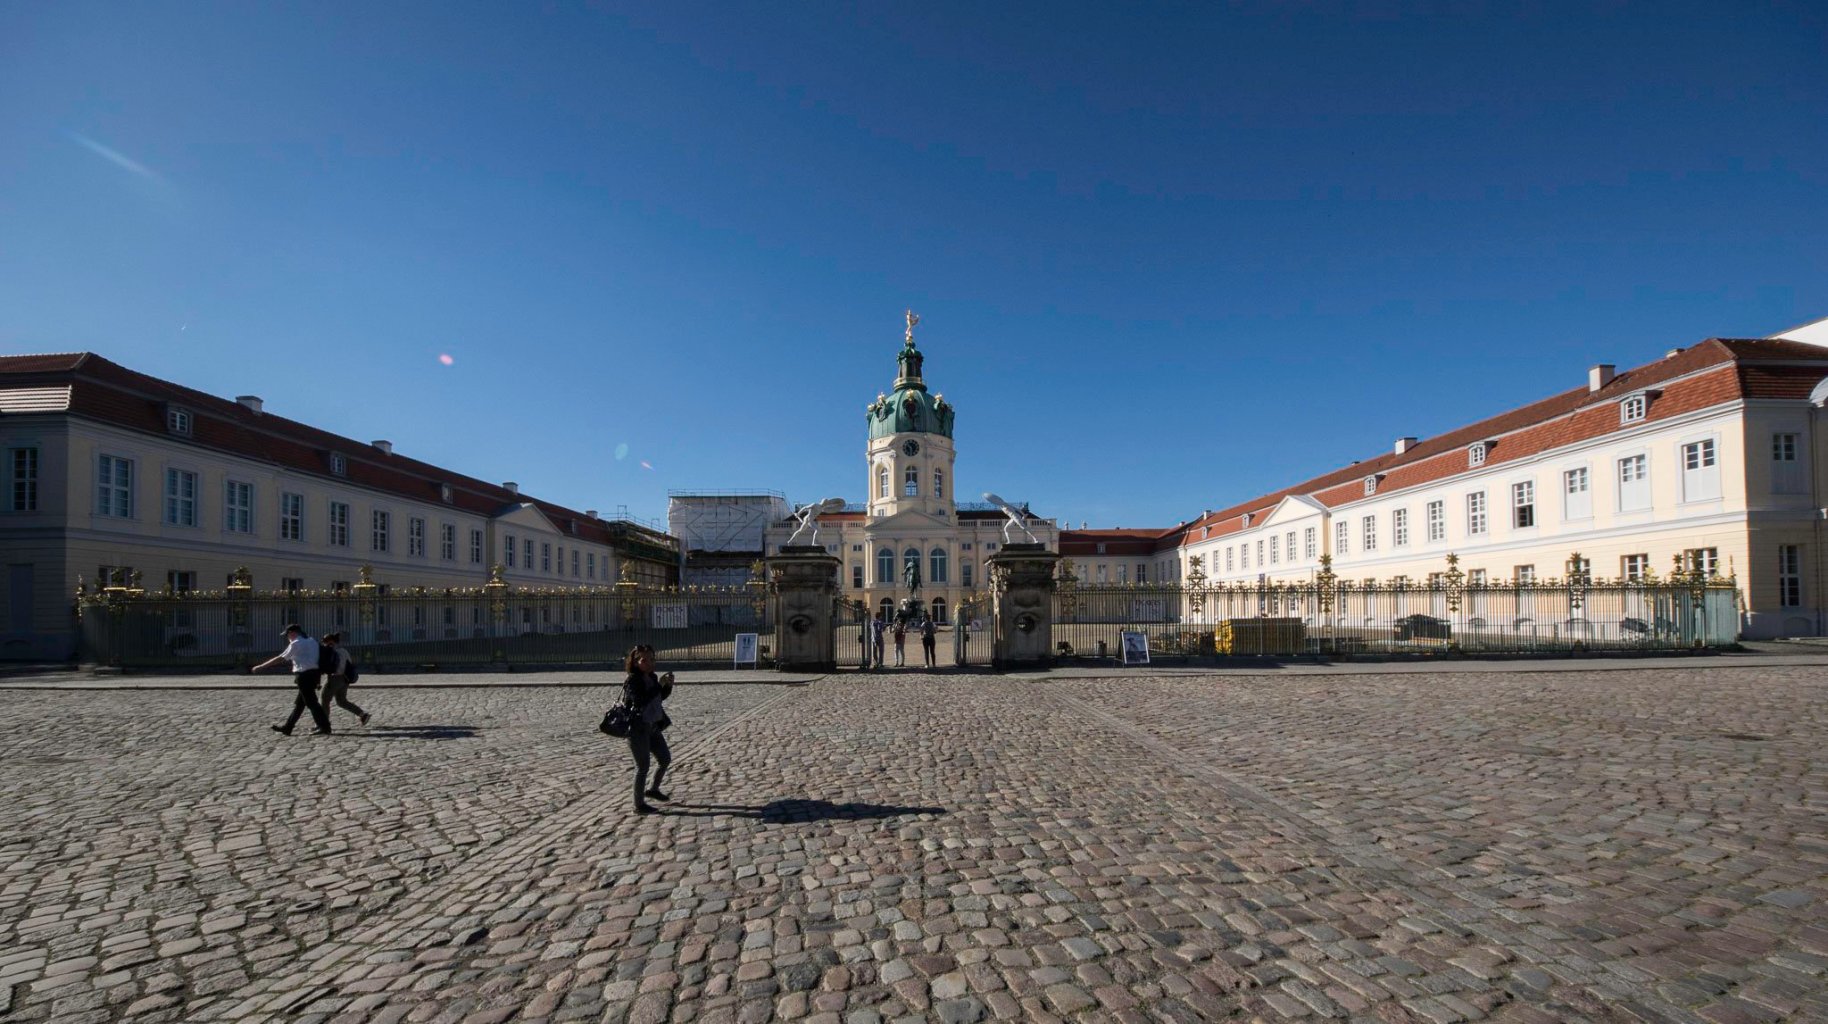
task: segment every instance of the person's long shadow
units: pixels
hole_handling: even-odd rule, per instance
[[[655,804],[656,808],[663,814],[678,816],[724,816],[749,818],[772,824],[834,820],[874,820],[927,814],[934,815],[949,813],[942,807],[880,805],[860,802],[834,803],[823,800],[795,799],[779,799],[759,806],[730,804],[690,803]]]
[[[480,733],[477,727],[465,725],[402,725],[398,726],[373,726],[362,732],[348,731],[340,734],[357,738],[380,739],[446,740],[474,738]]]

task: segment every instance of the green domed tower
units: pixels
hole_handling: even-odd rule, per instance
[[[909,310],[904,344],[897,356],[898,372],[892,393],[880,394],[867,408],[870,516],[882,517],[913,510],[948,519],[954,518],[952,490],[954,408],[940,395],[929,393],[922,375],[924,358],[915,345],[913,331],[920,318]]]

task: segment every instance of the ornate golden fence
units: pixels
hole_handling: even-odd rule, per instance
[[[135,579],[115,579],[94,590],[80,586],[76,603],[83,661],[132,670],[235,670],[265,660],[284,646],[283,627],[296,622],[314,637],[337,631],[364,669],[432,669],[462,667],[514,669],[566,666],[618,666],[635,643],[653,644],[664,662],[731,665],[738,633],[762,633],[761,647],[772,645],[768,587],[759,572],[747,584],[733,587],[653,587],[628,580],[609,586],[570,588],[516,588],[505,583],[497,566],[486,585],[472,588],[391,588],[375,583],[364,565],[353,588],[330,591],[254,591],[243,569],[229,587],[218,591],[145,592]]]
[[[1470,581],[1451,554],[1444,570],[1423,580],[1346,580],[1333,573],[1329,557],[1310,581],[1209,584],[1196,558],[1186,581],[1174,584],[1086,584],[1075,577],[1070,561],[1062,561],[1054,603],[1053,634],[1059,658],[1118,658],[1124,631],[1147,634],[1152,659],[1225,655],[1486,654],[1675,650],[1728,646],[1735,642],[1740,618],[1734,577],[1687,571],[1679,565],[1668,575],[1629,580],[1595,578],[1576,553],[1560,578]]]

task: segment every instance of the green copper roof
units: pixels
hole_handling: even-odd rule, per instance
[[[899,433],[934,433],[950,438],[953,432],[954,408],[941,397],[928,393],[921,375],[923,358],[910,337],[898,355],[900,371],[893,393],[880,396],[866,407],[870,438],[874,439]]]

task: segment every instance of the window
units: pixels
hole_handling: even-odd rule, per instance
[[[889,468],[885,465],[879,465],[877,471],[877,498],[887,498],[889,495]]]
[[[171,525],[198,526],[197,506],[198,473],[168,468],[166,473],[164,522]]]
[[[1286,538],[1286,560],[1291,563],[1295,562],[1297,557],[1296,535],[1295,531],[1287,531]]]
[[[557,574],[563,576],[565,571],[565,550],[561,544],[556,549],[555,565]]]
[[[1474,587],[1484,587],[1487,582],[1487,571],[1483,568],[1470,570],[1467,577],[1467,584]],[[1439,585],[1438,574],[1431,574],[1431,585]]]
[[[1620,424],[1628,424],[1643,421],[1647,412],[1647,397],[1643,395],[1633,395],[1622,400],[1620,404]]]
[[[484,532],[480,529],[472,529],[470,532],[469,559],[472,564],[481,564],[484,560]]]
[[[132,460],[103,455],[98,457],[96,510],[99,515],[127,518],[131,518],[134,514],[132,487],[134,465]]]
[[[371,551],[384,553],[389,550],[390,542],[390,513],[382,510],[374,510],[371,516]]]
[[[283,540],[299,541],[303,540],[303,520],[304,496],[299,494],[287,492],[280,494],[279,538]]]
[[[504,548],[505,556],[505,567],[511,569],[516,567],[516,538],[512,535],[506,535]]]
[[[1486,534],[1487,518],[1486,495],[1484,491],[1471,493],[1467,497],[1467,514],[1468,534],[1473,536]]]
[[[1141,584],[1147,582],[1147,567],[1145,563],[1137,563],[1136,568],[1136,583]],[[1262,554],[1261,549],[1262,542],[1259,540],[1259,562],[1261,565],[1261,558]]]
[[[1363,485],[1363,492],[1364,496],[1370,496],[1376,493],[1378,483],[1378,479],[1375,475],[1364,478]]]
[[[409,521],[409,546],[408,555],[414,557],[424,557],[426,553],[426,522],[423,518],[411,517]]]
[[[1100,584],[1104,584],[1108,582],[1108,567],[1106,563],[1101,563],[1096,566],[1096,582]]]
[[[1313,526],[1304,529],[1304,553],[1307,560],[1314,560],[1317,556],[1317,530]]]
[[[332,501],[328,506],[328,528],[327,543],[331,546],[350,547],[350,519],[351,513],[350,504]]]
[[[1513,512],[1513,527],[1519,529],[1530,528],[1536,525],[1534,510],[1534,485],[1532,480],[1512,484]]]
[[[1344,556],[1348,551],[1349,525],[1343,520],[1336,524],[1335,557]]]
[[[1488,447],[1486,442],[1477,442],[1468,448],[1469,467],[1477,467],[1486,463]]]
[[[1638,553],[1621,556],[1621,577],[1627,582],[1640,582],[1644,580],[1649,560],[1647,554]]]
[[[904,476],[904,496],[918,496],[918,468],[910,466],[906,470]]]
[[[881,584],[889,584],[895,582],[896,577],[893,552],[890,548],[882,547],[877,552],[877,564],[876,583]]]
[[[1704,548],[1688,549],[1683,552],[1683,560],[1686,568],[1692,572],[1699,572],[1708,576],[1718,575],[1718,549],[1713,547]]]
[[[929,582],[937,585],[948,583],[949,579],[947,552],[943,548],[935,547],[929,551]]]
[[[129,566],[113,566],[103,565],[98,568],[97,577],[98,587],[127,587],[131,585],[134,572],[133,568]]]
[[[523,544],[523,566],[526,572],[533,572],[535,561],[534,556],[535,542],[531,539],[526,539]]]
[[[253,489],[252,484],[231,480],[225,481],[224,530],[229,532],[252,533],[252,519]]]
[[[296,593],[304,590],[304,583],[303,578],[289,577],[284,577],[281,581],[281,589],[286,592],[291,593]]]
[[[1647,456],[1640,454],[1619,459],[1617,464],[1619,487],[1618,503],[1620,511],[1644,510],[1650,508],[1650,496],[1647,467]]]
[[[589,552],[586,557],[586,579],[596,579],[596,556],[594,552]]]
[[[852,564],[852,587],[855,589],[861,589],[865,586],[864,573],[864,567],[860,564]]]
[[[1800,561],[1800,545],[1779,545],[1778,550],[1778,582],[1780,605],[1788,608],[1802,606]]]
[[[1576,578],[1591,580],[1591,560],[1583,557],[1571,559],[1567,567],[1571,579]]]
[[[1564,519],[1575,520],[1591,518],[1591,493],[1589,472],[1586,466],[1564,471]]]
[[[1683,473],[1683,500],[1690,501],[1716,499],[1721,496],[1715,441],[1710,438],[1681,445]]]
[[[456,527],[451,524],[441,524],[441,559],[448,561],[455,561],[457,544],[456,537]]]
[[[961,586],[968,588],[972,587],[974,583],[974,567],[972,563],[968,561],[961,561]]]
[[[1372,552],[1377,549],[1377,543],[1376,520],[1375,516],[1366,516],[1361,519],[1363,551]]]
[[[1268,543],[1268,560],[1269,564],[1277,564],[1280,560],[1280,546],[1276,537],[1270,536]]]
[[[1436,542],[1444,540],[1445,534],[1444,509],[1444,501],[1437,500],[1426,504],[1425,509],[1425,519],[1426,539],[1431,542]]]
[[[195,571],[172,570],[167,572],[167,589],[173,593],[187,593],[197,590]]]
[[[1534,565],[1520,565],[1514,567],[1513,576],[1516,583],[1520,585],[1533,584],[1537,578]]]
[[[1406,546],[1409,539],[1407,509],[1397,509],[1392,511],[1392,526],[1393,546],[1398,547]]]
[[[1239,559],[1239,568],[1247,571],[1250,567],[1250,546],[1247,542],[1239,545],[1240,558]]]
[[[540,571],[547,573],[552,572],[552,546],[549,541],[540,543]]]
[[[571,555],[571,575],[575,578],[580,577],[580,554],[578,550],[574,548]]]
[[[36,511],[38,506],[39,450],[36,446],[8,449],[7,460],[10,484],[8,510],[16,512]]]
[[[1227,547],[1225,550],[1225,570],[1229,572],[1234,570],[1233,548]]]
[[[944,498],[944,471],[937,468],[934,472],[933,495],[936,498]]]
[[[347,476],[347,461],[345,456],[340,453],[331,453],[329,456],[329,461],[331,472],[337,476]]]
[[[1773,463],[1772,491],[1779,494],[1802,494],[1807,493],[1798,455],[1800,435],[1793,433],[1778,433],[1773,435],[1772,457]]]
[[[188,436],[192,434],[193,417],[189,411],[176,408],[167,409],[166,419],[168,431],[175,435]]]
[[[944,599],[936,597],[931,603],[931,616],[935,623],[943,623],[947,621],[947,607]]]
[[[1120,563],[1117,567],[1117,577],[1116,582],[1120,584],[1128,584],[1128,566]]]

